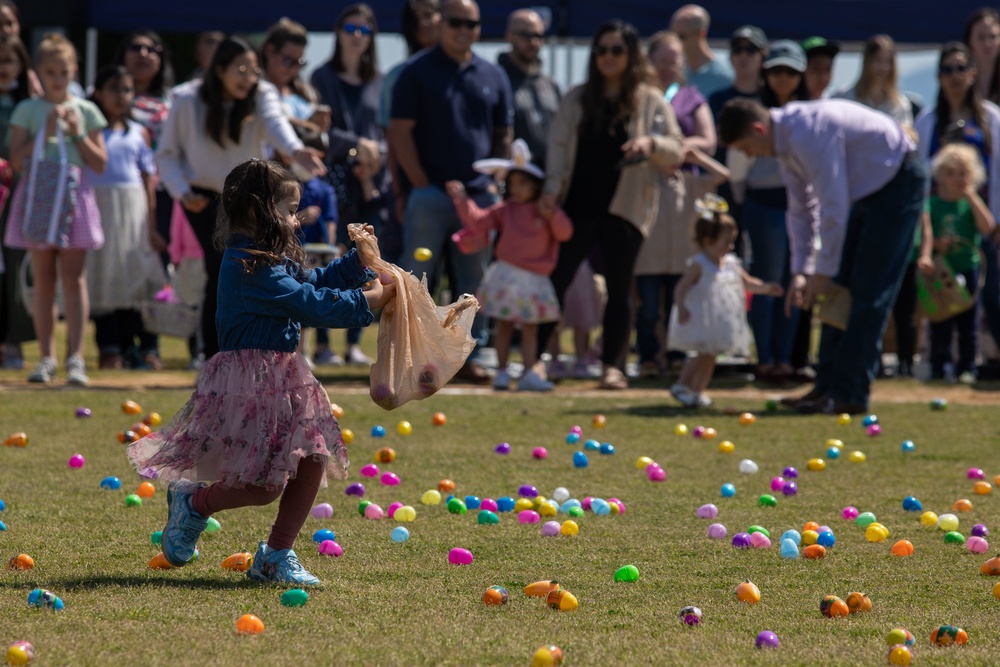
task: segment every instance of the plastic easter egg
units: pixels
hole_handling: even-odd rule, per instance
[[[497,507],[496,511],[501,512],[509,512],[514,510],[516,504],[514,499],[506,496],[502,496],[496,500]]]
[[[423,247],[419,247],[414,250],[413,255],[414,259],[419,262],[425,262],[429,261],[433,256],[433,252],[429,248]]]
[[[570,428],[570,432],[575,434],[582,435],[583,431],[582,427],[579,425],[574,425]]]
[[[777,503],[777,499],[773,495],[767,494],[763,494],[758,497],[758,505],[761,507],[776,507]]]
[[[717,436],[717,430],[711,427],[706,427],[702,434],[702,438],[708,440],[714,440]]]
[[[421,503],[425,505],[436,505],[440,504],[442,499],[441,494],[439,491],[432,489],[423,493],[421,497]]]
[[[773,648],[777,648],[781,645],[777,634],[769,630],[765,630],[758,634],[755,640],[755,646],[760,649]]]
[[[139,422],[140,423],[133,424],[131,430],[137,435],[136,439],[144,437],[148,435],[152,432],[151,428],[147,425],[143,423]]]
[[[932,632],[930,640],[932,645],[942,646],[959,645],[964,645],[968,640],[968,636],[965,630],[953,625],[941,625]]]
[[[732,454],[735,450],[735,446],[733,442],[727,440],[719,442],[718,448],[719,452],[726,454]]]
[[[601,455],[612,455],[616,452],[614,446],[610,443],[605,442],[600,445],[599,451]]]
[[[84,407],[78,407],[75,411],[75,416],[78,418],[88,418],[92,416],[92,412],[91,409]]]
[[[400,543],[404,542],[408,540],[410,536],[409,530],[405,527],[401,526],[397,526],[391,531],[390,536],[392,541],[396,543]]]
[[[801,535],[797,530],[791,529],[784,532],[781,537],[781,540],[790,539],[797,546],[801,544]]]
[[[377,465],[372,463],[373,464],[367,464],[360,469],[360,474],[365,477],[375,477],[379,475],[379,469]]]
[[[574,445],[578,444],[581,438],[580,434],[575,432],[571,432],[566,435],[565,440],[567,444]]]
[[[134,401],[130,400],[126,400],[121,404],[121,408],[124,414],[139,414],[143,411],[140,405]]]
[[[164,555],[161,551],[148,562],[148,568],[156,570],[168,570],[174,568],[166,559]]]
[[[396,486],[400,484],[400,478],[395,473],[391,472],[386,472],[381,475],[380,480],[383,485],[388,486]]]
[[[162,543],[162,531],[155,531],[151,533],[150,538],[151,543],[155,546],[160,546]]]
[[[708,536],[712,539],[723,539],[726,537],[727,533],[725,526],[719,523],[714,523],[709,526],[708,531]]]
[[[931,511],[925,511],[921,516],[921,524],[926,527],[936,527],[939,520],[939,516],[935,513]]]
[[[597,498],[593,498],[591,504],[591,509],[595,515],[605,516],[610,514],[610,504],[603,499]]]
[[[825,557],[827,552],[824,546],[817,544],[813,544],[804,547],[801,552],[802,557],[808,559],[820,559]]]
[[[875,543],[879,543],[888,538],[888,531],[879,524],[875,524],[873,523],[866,528],[865,534],[865,538],[868,542]]]
[[[102,479],[100,483],[100,488],[108,490],[119,490],[122,485],[121,481],[118,477],[110,476]]]
[[[720,492],[723,497],[731,497],[735,496],[736,492],[736,488],[732,483],[727,483],[722,485]]]
[[[312,537],[313,541],[318,544],[328,540],[331,541],[335,540],[335,535],[334,531],[327,529],[321,529],[316,531],[315,531]]]
[[[873,414],[869,414],[863,418],[862,423],[862,427],[866,428],[879,422],[877,415]]]
[[[209,517],[206,524],[205,533],[210,534],[217,533],[221,531],[221,525],[218,520],[213,517]]]
[[[354,432],[350,429],[342,429],[341,433],[341,437],[345,445],[349,445],[353,442],[354,436]]]
[[[636,461],[635,465],[638,470],[645,470],[650,464],[654,463],[652,459],[646,456],[640,456]]]
[[[534,503],[529,499],[523,498],[519,498],[514,504],[513,511],[520,512],[524,510],[529,510],[534,508]]]
[[[976,536],[970,536],[966,541],[966,548],[973,553],[986,553],[989,548],[988,542],[984,538]]]
[[[856,450],[851,452],[849,456],[849,460],[853,463],[864,463],[866,460],[866,455],[860,451]]]
[[[896,666],[909,667],[912,663],[913,659],[912,652],[909,646],[899,644],[890,647],[888,655],[888,664]]]
[[[824,531],[819,533],[816,539],[816,543],[828,549],[832,548],[836,544],[836,539],[834,535],[831,531]]]
[[[970,531],[970,534],[973,536],[981,537],[985,538],[989,536],[989,531],[987,527],[983,524],[975,524]]]
[[[613,579],[616,582],[636,582],[639,578],[639,569],[635,566],[630,564],[621,567],[614,572]]]
[[[995,598],[1000,599],[1000,583],[999,583],[995,585],[994,586],[992,590],[992,594]]]
[[[694,428],[691,432],[692,437],[698,439],[702,438],[705,431],[705,427],[700,425]]]
[[[569,490],[564,487],[558,487],[553,491],[552,496],[553,500],[559,503],[562,503],[566,501],[570,498],[570,494]]]
[[[518,496],[525,498],[536,498],[539,494],[537,488],[531,485],[521,485],[518,490]]]
[[[780,545],[780,557],[788,559],[793,559],[799,557],[799,551],[798,547],[794,541],[786,538],[781,540]]]
[[[10,447],[26,447],[29,443],[29,439],[26,433],[22,432],[16,432],[4,439],[4,445]]]
[[[498,606],[506,604],[508,599],[508,590],[502,586],[494,585],[487,589],[484,593],[482,599],[483,603],[489,606]]]
[[[985,474],[983,470],[978,468],[969,468],[967,471],[967,478],[971,480],[981,480],[985,479]]]
[[[684,436],[688,435],[689,430],[687,425],[683,424],[676,424],[674,430],[674,434],[680,436]]]
[[[801,546],[809,546],[818,543],[818,531],[810,529],[802,531]]]
[[[859,592],[850,592],[845,600],[850,613],[870,612],[872,608],[872,604],[870,599],[866,594]]]
[[[945,543],[952,544],[962,544],[966,542],[966,539],[963,534],[958,531],[950,531],[945,534],[944,539]]]
[[[546,603],[550,609],[561,611],[575,611],[578,607],[578,601],[574,594],[562,588],[557,588],[550,591],[546,597]]]
[[[461,499],[455,498],[451,498],[447,503],[447,509],[450,514],[467,514],[467,508],[465,504]]]
[[[765,403],[765,409],[769,412],[773,412],[777,411],[778,407],[778,401],[774,399],[768,399]]]
[[[407,436],[411,434],[413,429],[412,424],[408,421],[403,420],[398,423],[396,429],[398,434],[402,436]]]
[[[559,507],[554,501],[550,500],[539,505],[537,509],[540,516],[549,517],[555,516],[557,515]]]
[[[678,615],[681,622],[688,626],[696,626],[700,624],[704,615],[700,608],[693,606],[685,606],[680,610]]]
[[[759,467],[757,463],[750,459],[743,459],[739,464],[739,471],[744,474],[755,474],[759,471]]]
[[[748,533],[740,532],[735,535],[732,539],[731,544],[734,548],[742,549],[751,548],[751,537]]]
[[[264,623],[257,617],[251,614],[247,614],[242,616],[237,620],[236,629],[239,634],[246,635],[253,635],[263,633],[265,628]]]
[[[859,512],[857,508],[852,506],[847,506],[841,510],[841,515],[844,520],[851,521],[855,520],[859,516]]]
[[[878,424],[872,424],[866,428],[866,432],[869,437],[876,437],[880,435],[881,431],[881,426]]]
[[[363,484],[358,482],[350,484],[345,490],[345,494],[351,496],[355,496],[360,497],[364,496],[365,492],[365,488]]]
[[[895,628],[887,634],[887,643],[891,646],[900,644],[908,646],[912,646],[915,645],[915,638],[906,628]]]
[[[990,494],[992,490],[992,486],[989,482],[983,481],[977,481],[973,487],[974,493],[978,495],[985,495]]]
[[[647,469],[647,477],[650,481],[657,482],[665,481],[666,476],[666,472],[663,468],[653,462]]]
[[[483,498],[479,503],[479,509],[488,511],[495,512],[499,511],[499,507],[497,501],[491,498]],[[467,507],[469,507],[468,502],[467,503]]]
[[[328,503],[320,503],[313,507],[311,511],[311,516],[315,518],[326,519],[332,518],[333,514],[333,507]]]
[[[544,580],[534,582],[526,586],[524,590],[525,595],[529,597],[534,597],[545,598],[551,590],[553,590],[559,587],[558,581],[553,580]]]
[[[302,589],[293,589],[283,592],[280,598],[280,601],[283,606],[290,607],[302,607],[306,605],[309,597],[308,593]]]
[[[761,532],[755,532],[750,534],[750,543],[753,548],[760,549],[771,548],[771,541],[768,536]]]
[[[533,655],[531,663],[531,667],[559,667],[563,662],[563,652],[558,646],[549,644],[539,647]]]
[[[578,506],[574,506],[569,508],[567,512],[568,515],[574,518],[582,518],[584,515],[584,511],[582,507]]]
[[[60,611],[64,609],[65,605],[62,599],[50,591],[40,588],[36,588],[30,592],[27,600],[28,606],[41,609],[48,609],[52,611]]]
[[[922,503],[916,498],[912,496],[908,496],[903,499],[902,504],[902,508],[907,511],[918,512],[922,511]]]
[[[125,444],[129,444],[135,442],[139,436],[132,430],[124,430],[119,432],[117,438],[119,443]]]
[[[914,548],[911,542],[907,540],[898,540],[892,547],[890,551],[891,554],[898,557],[906,557],[912,555],[914,551]]]
[[[384,510],[378,505],[373,503],[366,506],[364,513],[364,518],[371,520],[382,520],[385,516]]]
[[[149,482],[142,482],[138,487],[136,493],[139,497],[145,500],[149,499],[153,497],[155,493],[155,488],[153,484]]]
[[[798,490],[797,483],[793,481],[786,481],[781,490],[784,496],[791,496],[796,495]]]
[[[533,510],[529,510],[525,509],[518,513],[518,521],[522,524],[535,524],[540,522],[540,515]]]
[[[560,534],[561,526],[560,522],[554,521],[549,521],[542,525],[542,535],[548,537],[555,537]]]
[[[941,398],[934,398],[930,403],[930,409],[933,411],[942,411],[947,409],[948,403],[947,399]]]
[[[811,471],[822,471],[826,469],[826,464],[824,460],[820,458],[811,458],[807,463],[807,468]]]
[[[770,484],[771,491],[777,492],[781,490],[785,483],[784,477],[777,476],[772,478]]]
[[[738,585],[734,592],[735,597],[742,602],[753,605],[757,604],[761,598],[761,593],[758,587],[748,579]]]
[[[802,528],[803,532],[808,531],[815,531],[818,535],[819,529],[819,524],[814,521],[807,521]]]
[[[828,595],[821,600],[820,606],[820,610],[823,616],[830,618],[840,618],[848,616],[850,612],[848,606],[843,600],[836,596]]]
[[[901,445],[901,451],[904,453],[912,453],[915,449],[915,445],[913,441],[909,440],[904,440]]]
[[[468,495],[464,497],[464,502],[468,510],[475,510],[480,509],[481,503],[480,498],[474,495]]]
[[[532,450],[532,454],[533,458],[540,460],[547,458],[548,454],[547,449],[543,447],[537,447]]]
[[[375,438],[383,438],[387,432],[384,427],[380,425],[374,425],[371,430],[371,436]]]
[[[697,518],[704,519],[714,519],[718,514],[718,509],[716,505],[710,503],[701,506],[697,509],[696,514]]]
[[[221,564],[222,569],[229,571],[242,572],[249,570],[253,562],[253,555],[248,552],[237,552],[224,559]]]
[[[68,463],[69,467],[75,469],[79,469],[85,466],[85,457],[81,454],[75,454],[70,457]]]
[[[834,460],[838,459],[840,455],[840,449],[836,447],[829,447],[826,452],[827,458]]]
[[[953,514],[947,513],[939,516],[937,523],[939,529],[948,532],[957,530],[960,524],[958,517]]]
[[[739,423],[742,425],[747,426],[755,424],[757,420],[756,416],[749,412],[745,412],[739,415]]]
[[[862,527],[867,527],[871,524],[877,521],[875,515],[871,512],[864,512],[855,517],[855,525]]]
[[[576,536],[579,532],[579,525],[575,521],[571,520],[567,520],[562,522],[560,526],[560,534],[564,536]]]
[[[134,494],[129,494],[125,499],[125,503],[126,507],[141,507],[142,503],[142,499],[138,495]]]
[[[488,510],[480,510],[477,516],[477,523],[480,525],[493,525],[499,523],[499,516],[492,511]]]
[[[578,468],[585,468],[589,465],[589,461],[587,455],[583,452],[578,451],[573,454],[572,462],[574,466]]]
[[[607,418],[602,414],[598,414],[593,417],[592,422],[593,427],[600,429],[606,428],[607,422]]]
[[[5,659],[8,665],[12,667],[23,667],[33,661],[35,657],[35,650],[32,644],[26,641],[17,641],[8,646],[5,653]]]
[[[954,502],[951,509],[954,511],[958,511],[965,512],[972,511],[973,505],[971,501],[967,499],[959,499]]]
[[[797,468],[790,466],[783,469],[782,476],[786,479],[793,479],[798,478],[799,474]]]
[[[321,543],[320,544],[318,549],[320,554],[338,558],[342,556],[343,552],[341,545],[333,540],[326,540]]]
[[[574,498],[571,498],[563,503],[560,508],[560,511],[568,514],[570,510],[574,508],[579,509],[582,513],[582,505],[580,501]]]
[[[588,451],[599,451],[601,443],[599,441],[592,439],[587,439],[584,444],[584,449]]]
[[[386,447],[377,449],[374,455],[374,462],[386,464],[394,462],[396,458],[396,453],[392,448]]]

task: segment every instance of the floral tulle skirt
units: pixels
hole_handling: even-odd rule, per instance
[[[181,479],[215,482],[231,487],[257,486],[280,489],[296,474],[299,462],[307,457],[318,456],[326,460],[323,487],[328,476],[344,480],[349,462],[337,420],[332,414],[328,396],[299,353],[252,349],[220,352],[209,360],[197,382],[194,394],[164,429],[138,440],[126,449],[129,461],[141,476],[169,481]]]

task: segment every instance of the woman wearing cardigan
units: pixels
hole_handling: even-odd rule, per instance
[[[623,371],[630,317],[630,288],[634,267],[642,242],[656,222],[660,197],[659,178],[662,169],[675,168],[682,160],[682,136],[675,115],[659,90],[646,83],[647,67],[634,26],[615,20],[601,27],[593,41],[586,82],[565,95],[551,130],[544,193],[539,203],[543,215],[551,214],[558,201],[574,223],[574,236],[560,247],[559,260],[551,278],[561,304],[578,266],[598,246],[604,254],[608,301],[603,320],[602,389],[624,389],[629,385]],[[540,348],[545,350],[554,326],[540,326]]]

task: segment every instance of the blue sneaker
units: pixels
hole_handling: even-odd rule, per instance
[[[162,535],[162,550],[167,561],[175,567],[181,567],[187,564],[195,554],[197,541],[201,533],[206,529],[208,521],[190,507],[190,499],[196,490],[205,485],[185,480],[173,482],[168,486],[168,520]]]
[[[251,567],[247,572],[248,577],[257,581],[272,582],[300,585],[317,585],[321,583],[319,579],[307,571],[300,563],[294,551],[290,549],[277,551],[269,548],[264,541],[260,542]]]

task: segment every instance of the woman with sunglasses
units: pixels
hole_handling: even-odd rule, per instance
[[[919,136],[919,148],[929,167],[930,162],[943,145],[954,142],[965,142],[976,148],[986,169],[988,179],[979,193],[996,219],[1000,219],[1000,108],[982,98],[977,83],[977,70],[971,49],[961,42],[949,42],[942,47],[938,70],[939,93],[935,105],[928,105],[915,121],[915,128]],[[984,281],[980,296],[988,327],[992,337],[1000,346],[1000,263],[997,256],[997,238],[982,236],[981,246],[984,256]]]
[[[216,326],[217,290],[223,255],[214,242],[217,206],[226,175],[234,165],[262,156],[263,143],[292,158],[293,162],[307,172],[322,176],[326,171],[318,152],[305,147],[294,131],[283,112],[277,92],[271,84],[259,80],[261,75],[256,52],[248,43],[238,37],[229,37],[220,43],[203,78],[186,83],[174,89],[173,106],[164,125],[156,155],[160,175],[170,194],[180,202],[203,250],[207,277],[201,324],[205,358],[210,359],[220,348]]]
[[[631,285],[636,260],[644,239],[657,221],[660,198],[659,177],[662,170],[674,170],[683,158],[682,135],[674,113],[659,89],[649,84],[647,60],[640,49],[636,28],[616,19],[603,25],[593,40],[586,82],[566,93],[553,124],[548,151],[545,189],[539,206],[545,216],[554,212],[557,200],[574,222],[574,237],[561,244],[557,265],[551,278],[561,305],[579,264],[599,246],[604,257],[608,299],[603,320],[602,377],[600,387],[607,389],[625,389],[629,385],[623,370],[631,319],[630,309]],[[555,326],[543,325],[540,329],[540,349],[545,349]]]

